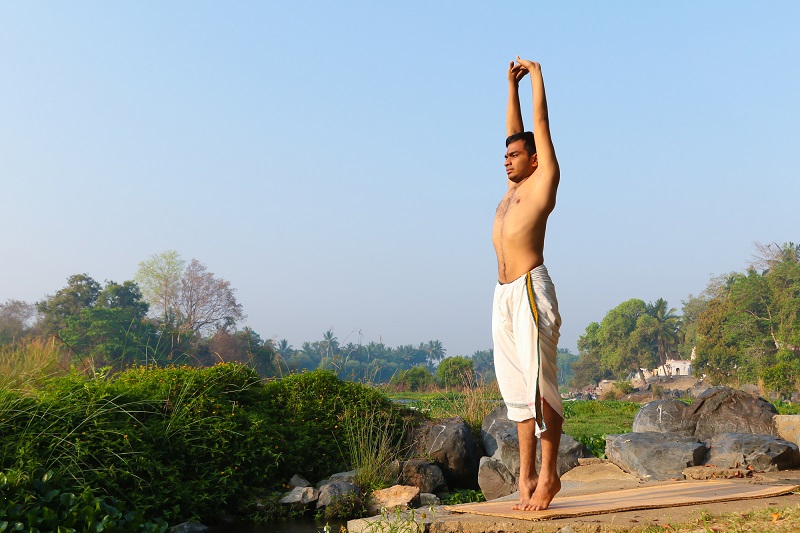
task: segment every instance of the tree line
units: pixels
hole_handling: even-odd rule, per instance
[[[591,322],[579,340],[579,359],[572,367],[574,373],[572,384],[579,387],[603,379],[626,379],[663,364],[670,358],[693,359],[694,375],[704,375],[715,384],[739,385],[746,382],[763,384],[767,389],[786,394],[800,389],[800,245],[789,242],[784,244],[756,244],[756,255],[746,270],[712,278],[703,292],[696,296],[690,294],[682,304],[682,316],[663,299],[648,303],[638,299],[627,300],[609,311],[601,322]]]
[[[280,376],[305,370],[325,369],[334,371],[340,378],[379,383],[393,381],[398,388],[417,390],[433,383],[457,387],[465,374],[475,380],[490,381],[494,379],[492,350],[477,351],[470,357],[449,357],[441,341],[435,340],[391,347],[380,342],[358,343],[341,343],[332,331],[323,332],[321,340],[304,342],[298,347],[291,346],[287,340],[264,339],[250,327],[236,328],[246,318],[229,281],[212,274],[197,258],[186,263],[174,249],[153,256],[140,263],[133,280],[100,283],[86,273],[69,276],[65,287],[35,303],[12,300],[0,304],[0,349],[20,348],[36,339],[44,339],[63,348],[69,366],[79,362],[92,368],[110,367],[114,371],[135,364],[179,364],[204,365],[234,361],[251,364],[264,377]]]

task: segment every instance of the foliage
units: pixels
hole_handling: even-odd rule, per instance
[[[345,406],[340,419],[340,424],[344,430],[344,455],[348,460],[348,465],[351,470],[356,470],[355,482],[364,492],[369,492],[387,487],[391,484],[393,471],[392,462],[403,455],[403,437],[405,432],[403,427],[398,428],[395,420],[384,415],[380,409],[370,408],[366,411]]]
[[[712,296],[699,316],[697,322],[696,366],[698,371],[707,374],[714,382],[724,384],[737,384],[743,381],[763,381],[766,387],[785,394],[796,389],[800,380],[800,245],[787,243],[783,245],[758,246],[762,256],[756,263],[764,269],[759,271],[754,264],[744,274],[735,273],[712,283],[707,291]]]
[[[619,379],[626,379],[637,374],[641,377],[643,368],[651,369],[665,363],[666,359],[675,355],[679,337],[680,320],[674,313],[676,309],[669,309],[666,301],[661,298],[650,304],[638,299],[631,299],[610,310],[600,323],[591,323],[579,340],[580,360],[572,366],[575,373],[573,380],[577,386],[598,381],[611,375]]]
[[[459,416],[466,422],[476,439],[480,438],[481,425],[485,417],[493,411],[501,400],[498,384],[494,382],[489,385],[465,387],[459,391],[455,391],[439,393],[417,400],[414,405],[432,419],[447,418]]]
[[[571,382],[574,372],[572,367],[579,359],[579,355],[571,353],[569,349],[563,348],[559,348],[557,351],[557,356],[558,376],[557,374],[558,385],[565,385]]]
[[[481,491],[472,489],[463,489],[450,494],[448,497],[442,500],[442,505],[453,505],[482,502],[486,501],[484,494]]]
[[[410,369],[399,372],[392,377],[390,383],[395,390],[408,391],[424,391],[429,390],[435,386],[435,379],[426,365],[419,365]]]
[[[259,396],[259,378],[253,371],[239,365],[218,365],[208,369],[136,367],[107,380],[101,372],[88,379],[75,374],[50,379],[34,399],[6,389],[0,392],[0,417],[4,425],[4,437],[0,443],[0,467],[28,473],[51,470],[61,473],[69,491],[80,494],[87,489],[114,497],[150,516],[161,516],[169,520],[191,517],[212,518],[274,478],[280,454],[266,429],[274,422],[254,416],[253,407]]]
[[[345,520],[361,518],[368,516],[368,509],[365,496],[362,493],[356,492],[343,494],[336,498],[328,505],[317,512],[316,519],[335,520]]]
[[[611,434],[630,433],[635,415],[641,406],[636,402],[606,401],[576,400],[563,403],[565,417],[563,431],[588,447],[592,453],[599,457],[604,457],[605,441],[605,436]]]
[[[145,521],[142,511],[127,511],[124,503],[112,497],[95,497],[91,490],[87,488],[77,495],[65,489],[66,484],[61,480],[53,477],[53,472],[49,471],[37,478],[31,478],[16,471],[10,471],[6,473],[0,473],[0,532],[10,525],[10,530],[49,531],[69,532],[84,531],[127,532],[146,532],[161,533],[167,530],[167,524],[162,520],[158,519],[152,522]]]
[[[400,433],[403,423],[400,410],[379,391],[358,383],[342,381],[331,371],[318,370],[311,372],[291,375],[269,383],[263,389],[264,401],[260,407],[266,417],[276,422],[269,428],[271,437],[276,441],[275,449],[280,450],[281,458],[278,468],[278,475],[286,479],[297,473],[309,479],[320,479],[337,471],[347,460],[339,444],[346,441],[345,429],[341,422],[346,409],[354,417],[365,417],[372,415],[379,419],[386,419],[391,427]]]
[[[65,351],[61,343],[46,342],[39,338],[24,339],[17,343],[10,345],[0,346],[0,388],[11,389],[22,389],[35,388],[40,381],[50,375],[59,371],[61,361],[65,356]]]
[[[474,372],[471,359],[458,356],[445,358],[438,366],[436,375],[438,383],[441,387],[452,388],[461,388],[471,386],[474,382]]]

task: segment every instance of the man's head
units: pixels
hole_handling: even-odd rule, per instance
[[[506,138],[506,147],[509,147],[510,144],[516,141],[521,140],[523,141],[525,150],[527,151],[529,155],[535,154],[536,150],[534,134],[530,131],[526,132],[522,132],[516,133]]]
[[[509,136],[506,140],[507,150],[505,156],[505,166],[508,179],[513,182],[517,183],[533,174],[538,166],[538,159],[535,146],[534,137],[531,132],[523,132]]]

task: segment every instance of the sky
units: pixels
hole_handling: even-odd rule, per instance
[[[630,297],[650,301],[663,298],[680,311],[681,301],[704,290],[712,276],[746,269],[758,243],[799,242],[798,186],[800,2],[694,2],[668,2],[198,2],[1,2],[0,12],[0,300],[38,301],[64,287],[68,276],[85,272],[100,282],[132,279],[141,261],[172,248],[232,284],[248,318],[243,322],[265,338],[286,339],[296,348],[332,329],[341,342],[381,341],[391,346],[441,340],[450,356],[491,348],[491,298],[498,275],[490,230],[496,206],[508,187],[503,168],[508,63],[516,55],[542,63],[552,134],[561,170],[557,206],[548,223],[545,262],[556,285],[563,322],[561,345],[574,351],[587,325]],[[530,85],[526,77],[520,89],[524,119],[531,124]]]

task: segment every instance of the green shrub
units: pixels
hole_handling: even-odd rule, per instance
[[[30,479],[16,472],[11,471],[7,473],[0,473],[0,532],[9,527],[11,531],[51,531],[68,532],[85,531],[126,532],[146,532],[161,533],[167,530],[167,525],[162,519],[147,523],[141,511],[133,512],[127,511],[124,503],[112,497],[95,497],[89,488],[78,495],[65,491],[63,480],[55,479],[52,472],[47,472],[38,479]]]
[[[267,384],[263,391],[266,400],[262,406],[265,417],[275,422],[269,428],[276,442],[276,451],[280,450],[281,458],[277,474],[287,480],[294,474],[299,474],[309,479],[318,480],[338,471],[349,461],[342,447],[347,439],[341,419],[346,409],[354,417],[367,417],[386,418],[399,435],[404,427],[400,409],[378,391],[358,383],[342,381],[331,371],[316,370],[312,372],[291,375]]]
[[[87,489],[120,499],[151,516],[161,516],[169,520],[184,520],[191,517],[212,520],[217,514],[228,511],[254,489],[274,481],[280,453],[264,428],[269,424],[247,409],[258,396],[259,380],[253,371],[240,365],[225,364],[206,369],[137,367],[119,374],[112,379],[89,378],[73,375],[49,380],[35,402],[7,391],[0,395],[0,417],[10,420],[0,445],[0,465],[3,469],[16,468],[25,473],[53,470],[62,474],[67,490],[80,494]]]

